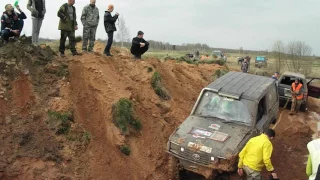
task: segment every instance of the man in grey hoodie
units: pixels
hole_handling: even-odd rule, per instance
[[[31,11],[32,21],[32,42],[34,45],[38,45],[39,41],[39,37],[40,31],[42,24],[42,22],[46,12],[45,1],[46,0],[28,0],[27,7],[28,10]]]

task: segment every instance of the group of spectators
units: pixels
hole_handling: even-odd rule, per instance
[[[78,30],[77,15],[76,16],[75,0],[68,0],[58,9],[57,15],[60,19],[58,27],[60,31],[60,40],[59,51],[61,57],[65,57],[65,47],[66,39],[68,38],[72,55],[81,55],[83,54],[76,51],[76,46],[75,31]],[[18,39],[24,26],[24,21],[27,17],[25,13],[20,8],[18,4],[14,4],[18,12],[17,13],[11,4],[7,4],[1,18],[1,37],[6,44],[11,39]],[[90,4],[84,7],[80,18],[83,25],[83,34],[82,53],[92,52],[93,52],[94,45],[96,38],[96,33],[100,18],[98,6],[96,8],[96,0],[90,0]],[[33,45],[39,45],[39,36],[42,23],[46,13],[46,9],[45,0],[28,0],[27,9],[31,12],[32,22],[32,41]],[[119,13],[115,13],[114,17],[110,14],[114,11],[114,6],[110,4],[104,14],[104,27],[108,37],[107,45],[104,50],[104,54],[107,56],[114,56],[109,52],[113,43],[113,37],[114,33],[117,29],[115,23],[119,17]],[[141,59],[141,55],[147,51],[149,47],[149,43],[143,39],[144,33],[140,30],[132,41],[131,53],[133,54],[135,59]]]

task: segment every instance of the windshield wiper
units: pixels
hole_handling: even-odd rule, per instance
[[[245,124],[247,124],[247,123],[240,121],[223,121],[221,122],[227,124],[232,123]]]

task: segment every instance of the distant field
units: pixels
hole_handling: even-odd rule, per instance
[[[145,54],[145,57],[155,57],[160,59],[164,59],[166,57],[177,58],[186,56],[184,55],[190,52],[186,51],[150,51]],[[310,63],[309,61],[307,65],[306,63],[304,66],[305,67],[311,71],[307,74],[307,76],[314,77],[320,77],[320,60],[318,59],[310,59]],[[227,54],[228,58],[227,63],[228,67],[232,68],[233,69],[239,69],[240,71],[240,65],[238,65],[237,61],[237,57],[241,56],[245,56],[243,54],[241,55],[238,53],[229,53]],[[268,67],[264,68],[260,68],[263,69],[271,75],[272,74],[276,71],[276,61],[277,60],[272,57],[265,54],[268,58]],[[282,61],[280,67],[281,65],[281,72],[288,71],[288,67],[286,66],[290,66],[290,62],[286,63],[286,61]],[[251,63],[250,70],[250,72],[254,73],[256,69],[254,66],[254,63]],[[260,54],[247,54],[252,58],[251,62],[254,62],[254,58]],[[212,54],[209,52],[200,52],[200,55],[208,54]]]

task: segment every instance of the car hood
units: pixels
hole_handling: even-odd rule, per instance
[[[206,118],[195,116],[189,116],[177,129],[172,135],[170,141],[182,147],[190,149],[194,149],[194,144],[206,147],[204,148],[199,148],[195,150],[201,151],[205,151],[211,154],[216,157],[226,158],[233,155],[237,153],[236,150],[239,145],[245,137],[250,131],[252,127],[233,123],[222,123],[226,120],[221,120],[217,118]],[[219,136],[214,136],[215,141],[211,139],[213,135],[211,137],[200,135],[195,135],[195,129],[198,130],[198,129],[202,130],[206,132],[210,132],[215,133],[216,130]],[[228,134],[228,138],[224,141],[217,140],[217,137],[223,137]],[[218,126],[220,128],[214,128]]]

